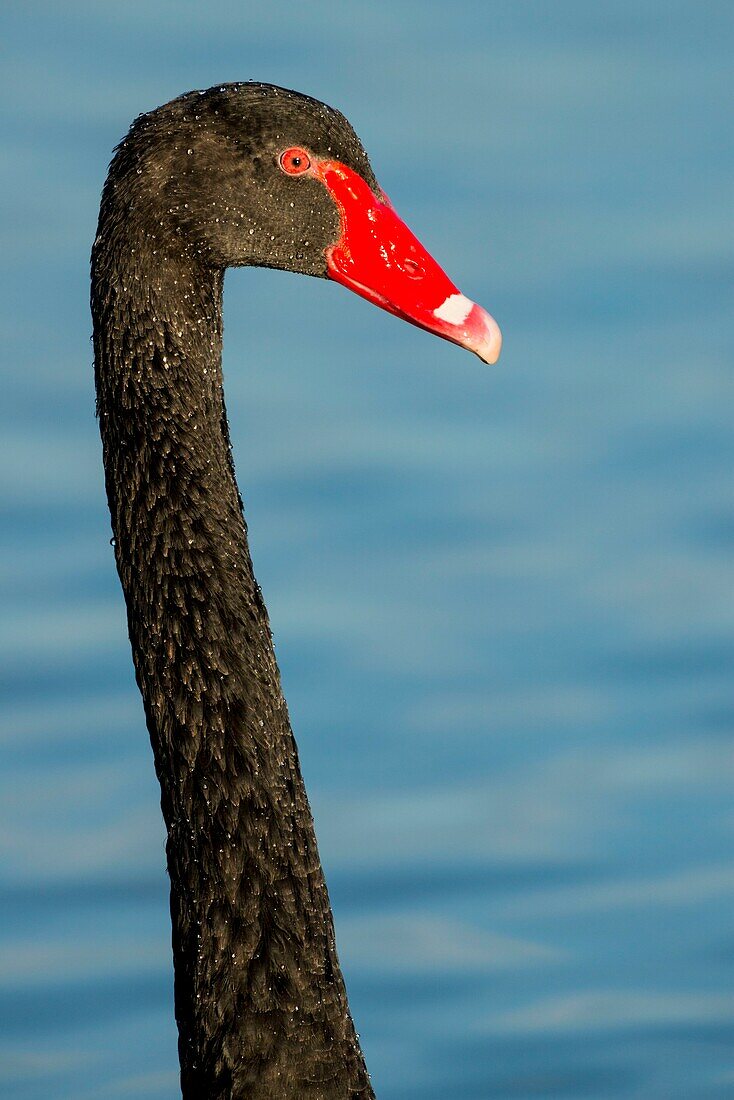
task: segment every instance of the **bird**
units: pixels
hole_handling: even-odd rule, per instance
[[[335,944],[333,918],[261,589],[255,580],[232,454],[222,381],[222,297],[225,268],[258,265],[331,279],[395,315],[494,362],[502,346],[499,328],[490,315],[460,292],[399,216],[377,181],[364,148],[344,114],[313,98],[276,85],[247,81],[187,93],[137,118],[114,152],[102,194],[91,260],[91,304],[97,410],[116,564],[126,604],[128,633],[161,793],[170,891],[175,1012],[179,1038],[180,1084],[183,1100],[366,1100],[375,1096],[350,1011]]]

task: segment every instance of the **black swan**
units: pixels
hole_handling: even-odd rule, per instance
[[[260,83],[242,83],[187,94],[137,119],[115,152],[103,192],[91,267],[97,405],[116,560],[124,595],[137,682],[142,694],[165,817],[182,1093],[186,1100],[337,1100],[374,1096],[350,1013],[335,946],[332,916],[261,592],[254,577],[231,453],[221,375],[223,277],[228,266],[257,265],[334,279],[389,311],[495,362],[502,342],[493,318],[461,294],[407,228],[379,188],[362,145],[342,114],[307,96]]]

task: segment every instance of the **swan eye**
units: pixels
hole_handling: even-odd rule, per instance
[[[310,157],[306,151],[299,147],[290,147],[281,154],[279,160],[280,167],[286,174],[294,176],[301,175],[308,171],[311,165]]]

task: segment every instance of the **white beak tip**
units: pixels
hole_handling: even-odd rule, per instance
[[[469,346],[482,361],[489,365],[494,365],[499,359],[502,347],[502,335],[499,327],[494,318],[479,307],[475,307],[476,311],[481,311],[481,318],[483,322],[481,333],[474,338]]]

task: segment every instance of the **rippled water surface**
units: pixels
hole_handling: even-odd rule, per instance
[[[86,267],[108,155],[134,115],[190,88],[249,76],[300,88],[341,107],[353,121],[394,204],[466,292],[496,314],[507,336],[502,365],[493,369],[327,283],[253,269],[227,275],[225,372],[235,451],[259,579],[267,600],[332,895],[351,1002],[380,1100],[598,1097],[695,1100],[734,1097],[732,642],[732,314],[734,153],[731,138],[732,6],[728,3],[469,3],[141,3],[14,4],[5,13],[3,175],[9,199],[2,240],[2,426],[0,892],[0,1091],[19,1100],[175,1100],[177,1083],[163,834],[150,752],[132,672],[111,548],[93,403]]]

